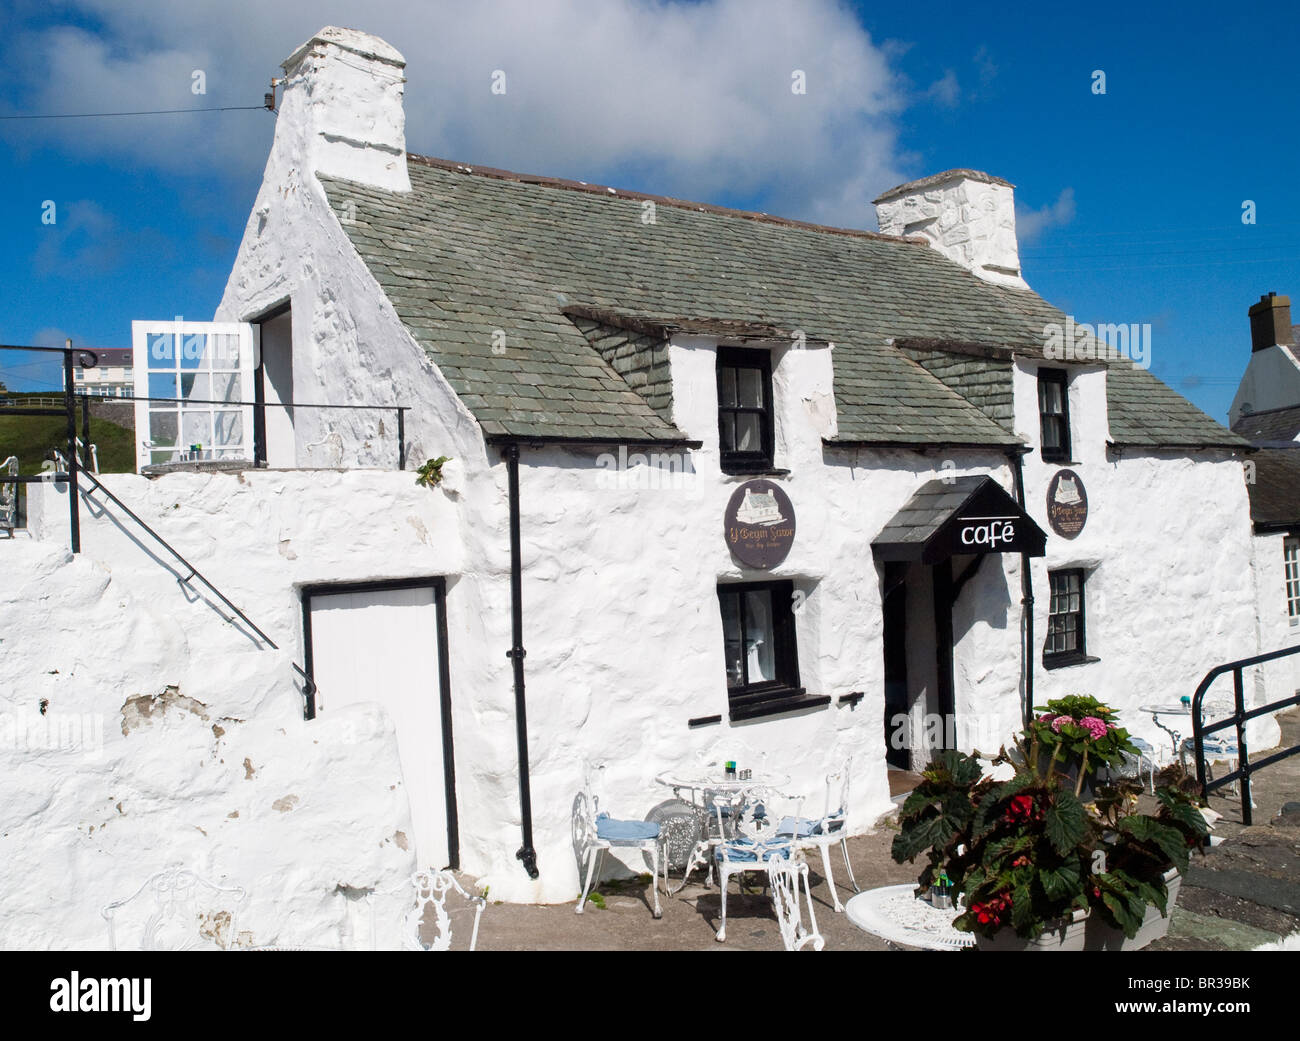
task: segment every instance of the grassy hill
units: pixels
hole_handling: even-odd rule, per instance
[[[67,437],[66,419],[62,417],[38,417],[6,416],[0,408],[0,462],[12,455],[18,457],[21,474],[33,475],[41,473],[41,462],[52,448],[67,453]],[[133,431],[92,415],[90,422],[90,441],[97,446],[100,471],[105,473],[134,472],[136,461]],[[78,417],[78,436],[80,436],[80,417]]]

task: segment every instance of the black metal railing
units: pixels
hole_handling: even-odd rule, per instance
[[[1249,826],[1252,822],[1251,775],[1266,767],[1300,752],[1300,744],[1280,750],[1254,762],[1250,761],[1246,735],[1246,723],[1250,720],[1290,706],[1300,705],[1300,692],[1248,711],[1245,706],[1243,669],[1300,653],[1299,645],[1217,666],[1208,673],[1198,686],[1192,701],[1193,741],[1198,784],[1204,801],[1212,791],[1237,781],[1240,790],[1242,823]],[[1208,779],[1204,744],[1206,736],[1235,727],[1237,768],[1215,779]],[[1234,695],[1234,711],[1230,717],[1206,723],[1202,719],[1202,702],[1209,688],[1216,679],[1229,672],[1233,673]]]

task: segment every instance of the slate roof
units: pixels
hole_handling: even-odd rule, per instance
[[[1295,441],[1300,432],[1300,405],[1296,405],[1253,413],[1247,413],[1239,418],[1232,428],[1238,434],[1254,443],[1285,442]]]
[[[836,344],[833,363],[840,443],[1015,445],[1019,439],[891,343],[900,336],[990,344],[1027,353],[1041,352],[1042,324],[1064,316],[1034,294],[986,283],[920,241],[838,229],[586,185],[470,167],[412,155],[408,162],[413,191],[397,194],[324,176],[320,177],[335,212],[347,212],[344,230],[406,325],[479,421],[488,438],[684,440],[669,420],[656,358],[643,366],[627,345],[563,312],[574,305],[616,313],[629,321],[676,329],[709,322],[795,330]],[[1244,443],[1142,370],[1130,369],[1113,383],[1111,429],[1132,444],[1239,445]]]
[[[1248,484],[1252,520],[1257,530],[1281,529],[1300,530],[1300,446],[1294,448],[1262,449],[1251,457],[1256,466],[1255,481]]]

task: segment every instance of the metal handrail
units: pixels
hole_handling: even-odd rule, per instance
[[[94,490],[101,492],[189,571],[189,575],[178,580],[187,585],[194,579],[198,579],[214,595],[249,627],[271,649],[279,650],[277,644],[188,560],[113,493],[93,474],[83,471],[84,478],[92,484]],[[318,689],[310,676],[297,663],[291,662],[291,667],[304,679],[304,719],[313,719],[315,714],[315,695]],[[88,497],[91,489],[83,489],[82,494]],[[234,620],[226,617],[228,624]]]
[[[1211,791],[1239,780],[1243,824],[1249,826],[1252,822],[1250,784],[1250,774],[1300,752],[1300,744],[1281,750],[1255,762],[1250,761],[1245,732],[1246,721],[1289,706],[1300,705],[1300,692],[1248,711],[1245,707],[1243,669],[1270,661],[1300,654],[1300,645],[1216,666],[1206,675],[1197,688],[1192,701],[1193,736],[1198,785],[1201,789],[1203,803]],[[1207,782],[1204,749],[1205,736],[1234,726],[1236,730],[1238,769]],[[1214,680],[1229,672],[1233,673],[1234,691],[1234,711],[1231,716],[1205,725],[1201,713],[1204,697]]]

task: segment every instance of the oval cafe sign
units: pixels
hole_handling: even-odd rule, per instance
[[[725,536],[730,551],[739,562],[756,569],[767,570],[780,565],[789,553],[795,535],[795,515],[790,499],[778,485],[769,480],[750,480],[738,487],[729,500],[725,516]]]
[[[1088,501],[1082,480],[1073,470],[1063,469],[1054,474],[1047,491],[1047,519],[1052,530],[1066,539],[1074,539],[1080,534],[1086,522],[1088,514]]]

